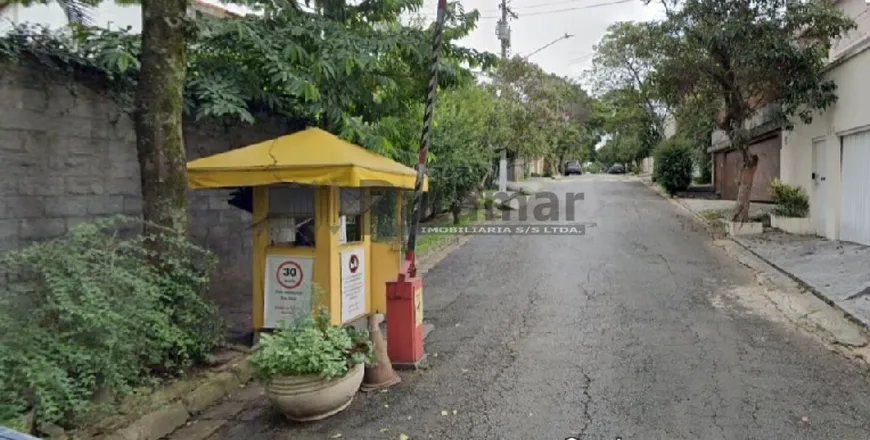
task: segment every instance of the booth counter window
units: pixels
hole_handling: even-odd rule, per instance
[[[314,222],[315,210],[315,196],[313,187],[297,186],[271,186],[269,190],[269,214],[271,239],[272,245],[291,245],[306,247],[315,247],[315,226]]]
[[[362,230],[363,225],[362,218],[364,203],[364,194],[361,188],[340,188],[340,203],[339,216],[343,219],[344,233],[344,241],[348,243],[361,242],[364,234]]]

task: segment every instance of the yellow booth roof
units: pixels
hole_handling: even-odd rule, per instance
[[[413,190],[416,179],[416,170],[343,140],[332,134],[317,128],[310,128],[299,132],[260,143],[191,161],[187,165],[189,186],[194,189],[267,185],[283,183],[293,183],[322,186],[361,187],[393,187]],[[424,190],[428,190],[428,179],[424,179]]]

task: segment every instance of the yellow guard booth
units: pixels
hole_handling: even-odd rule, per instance
[[[293,134],[189,162],[187,166],[189,187],[196,189],[219,188],[249,188],[252,195],[253,277],[253,325],[255,333],[287,324],[311,311],[319,287],[320,299],[329,309],[332,323],[338,325],[352,322],[371,313],[386,313],[386,282],[395,279],[399,271],[404,233],[402,209],[402,190],[413,190],[417,171],[316,128],[310,128]]]

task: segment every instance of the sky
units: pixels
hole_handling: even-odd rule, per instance
[[[644,21],[664,17],[664,10],[658,1],[645,6],[641,0],[574,0],[511,0],[508,5],[519,17],[510,21],[511,33],[511,54],[527,55],[567,33],[574,37],[560,41],[532,56],[529,60],[538,64],[546,71],[560,75],[577,78],[590,67],[593,48],[605,33],[608,26],[618,21]],[[500,44],[495,34],[495,26],[500,17],[499,0],[462,0],[466,12],[476,8],[481,14],[477,29],[458,44],[468,47],[500,54]],[[438,0],[427,0],[421,15],[434,18]]]

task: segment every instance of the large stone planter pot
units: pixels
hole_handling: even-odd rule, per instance
[[[771,221],[771,226],[788,233],[800,235],[810,235],[814,233],[814,229],[810,218],[798,217],[786,217],[774,215],[770,215]]]
[[[281,376],[273,378],[265,387],[266,395],[274,406],[290,420],[302,422],[320,420],[336,414],[349,406],[360,387],[364,373],[364,364],[358,364],[350,370],[346,376],[329,381],[314,375],[298,376]]]

